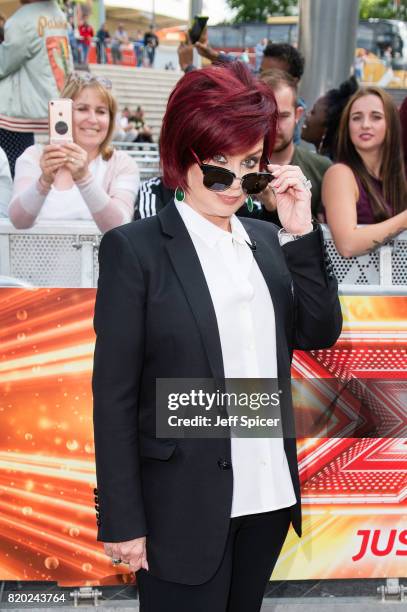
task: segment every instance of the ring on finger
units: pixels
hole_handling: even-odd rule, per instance
[[[119,558],[112,558],[111,560],[113,565],[118,565],[122,563],[122,560]]]

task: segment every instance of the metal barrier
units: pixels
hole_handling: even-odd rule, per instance
[[[356,294],[363,295],[379,293],[394,294],[405,294],[407,286],[407,232],[402,233],[392,241],[384,246],[363,256],[347,258],[342,257],[336,250],[331,234],[327,226],[323,226],[324,238],[328,251],[333,263],[333,269],[339,284],[341,292],[348,295]]]
[[[136,160],[139,168],[141,179],[147,179],[160,174],[159,165],[160,160],[158,146],[156,143],[138,143],[117,141],[112,143],[115,149],[121,150],[125,150],[129,156]]]
[[[39,223],[29,230],[16,230],[7,219],[0,219],[0,276],[10,276],[39,287],[92,287],[97,285],[98,268],[97,253],[101,235],[95,223],[86,221],[77,221],[43,222]]]
[[[98,260],[97,256],[101,235],[94,222],[80,221],[41,222],[29,230],[16,230],[7,219],[0,219],[0,276],[12,277],[33,286],[66,287],[93,287],[97,285],[98,271]],[[324,237],[342,293],[350,295],[383,294],[405,294],[407,285],[407,232],[403,232],[397,239],[375,251],[363,256],[344,259],[336,250],[328,228],[324,227]]]
[[[110,144],[116,149],[119,149],[141,151],[154,152],[158,152],[159,148],[157,143],[143,142],[136,142],[118,141],[114,141]]]

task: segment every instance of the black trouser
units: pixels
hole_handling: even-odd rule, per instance
[[[140,612],[260,612],[264,592],[286,537],[290,519],[290,511],[286,508],[281,510],[232,518],[224,554],[221,564],[212,578],[202,585],[187,585],[160,580],[144,570],[140,570],[137,575],[140,598]]]
[[[0,146],[6,153],[9,163],[12,178],[14,178],[15,168],[15,163],[18,157],[24,152],[26,148],[34,144],[34,133],[14,132],[0,128]]]

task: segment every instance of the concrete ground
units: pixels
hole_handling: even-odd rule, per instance
[[[377,601],[369,601],[343,598],[347,601],[336,602],[332,601],[321,601],[321,599],[312,599],[306,602],[295,602],[293,599],[269,601],[265,600],[260,612],[315,612],[317,608],[322,612],[378,612],[383,611],[388,612],[392,611],[397,612],[407,611],[407,603],[398,602],[384,603]],[[139,607],[137,601],[121,603],[103,602],[98,606],[105,612],[139,612]],[[94,612],[95,607],[87,605],[80,605],[77,607],[70,605],[62,607],[66,612]],[[28,608],[21,608],[12,606],[0,607],[3,610],[12,610],[15,612],[26,612]],[[47,612],[56,612],[61,610],[61,606],[57,607],[46,608]],[[30,612],[42,612],[44,608],[36,608],[30,607]],[[162,612],[177,612],[169,609]]]
[[[377,587],[385,584],[385,580],[363,580],[290,581],[271,581],[267,589],[261,612],[327,612],[377,612],[391,609],[397,612],[407,612],[407,599],[404,603],[395,597],[383,604],[377,594]],[[16,612],[38,612],[36,611],[56,612],[62,608],[67,612],[80,610],[82,612],[94,610],[93,602],[85,601],[81,602],[78,607],[74,607],[70,594],[76,589],[72,587],[62,588],[52,583],[29,583],[5,582],[0,584],[0,610],[12,610]],[[137,589],[133,584],[113,587],[97,587],[102,593],[98,606],[107,612],[138,612]],[[57,604],[10,603],[11,594],[45,593],[58,596],[65,595],[65,601]],[[177,612],[177,610],[168,609],[161,612]],[[407,578],[399,582],[407,586]]]

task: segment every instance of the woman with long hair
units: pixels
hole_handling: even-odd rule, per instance
[[[338,138],[337,161],[325,174],[322,189],[322,197],[328,224],[339,253],[345,257],[356,256],[369,252],[389,241],[407,228],[407,187],[402,154],[400,122],[397,109],[391,97],[380,88],[372,86],[361,89],[353,95],[344,109],[341,119]]]
[[[13,196],[9,206],[9,217],[14,226],[21,229],[32,227],[37,220],[94,220],[99,229],[103,232],[130,221],[133,214],[134,203],[139,187],[139,173],[137,165],[126,152],[114,150],[110,144],[115,125],[117,105],[111,90],[111,82],[101,77],[95,77],[88,73],[73,73],[69,77],[61,94],[61,98],[71,98],[73,102],[73,143],[41,145],[32,145],[17,159]]]
[[[318,98],[308,112],[307,110],[301,133],[301,139],[315,146],[317,153],[328,157],[332,160],[336,160],[336,153],[338,132],[338,128],[342,112],[348,100],[358,90],[358,83],[355,77],[352,76],[338,87],[330,90]]]
[[[126,563],[136,572],[142,612],[259,612],[264,592],[291,523],[300,534],[300,493],[289,379],[292,348],[308,349],[333,345],[341,330],[341,316],[336,281],[325,260],[319,227],[312,225],[309,184],[299,167],[268,165],[275,137],[278,109],[271,89],[256,79],[240,61],[226,66],[212,66],[187,73],[172,91],[163,122],[160,144],[164,183],[175,191],[175,198],[156,215],[109,231],[102,239],[99,254],[100,272],[95,311],[96,342],[93,379],[95,448],[97,479],[96,499],[98,534],[114,564]],[[279,435],[266,425],[257,430],[258,437],[249,437],[237,425],[231,438],[225,406],[218,402],[213,409],[201,399],[202,385],[220,393],[237,377],[250,396],[273,378],[285,386],[280,405],[282,428]],[[234,214],[245,201],[250,209],[253,196],[272,183],[283,230],[258,220],[238,218]],[[205,418],[202,429],[194,429],[194,415]],[[185,428],[176,402],[181,390]],[[243,408],[246,417],[256,409]]]

